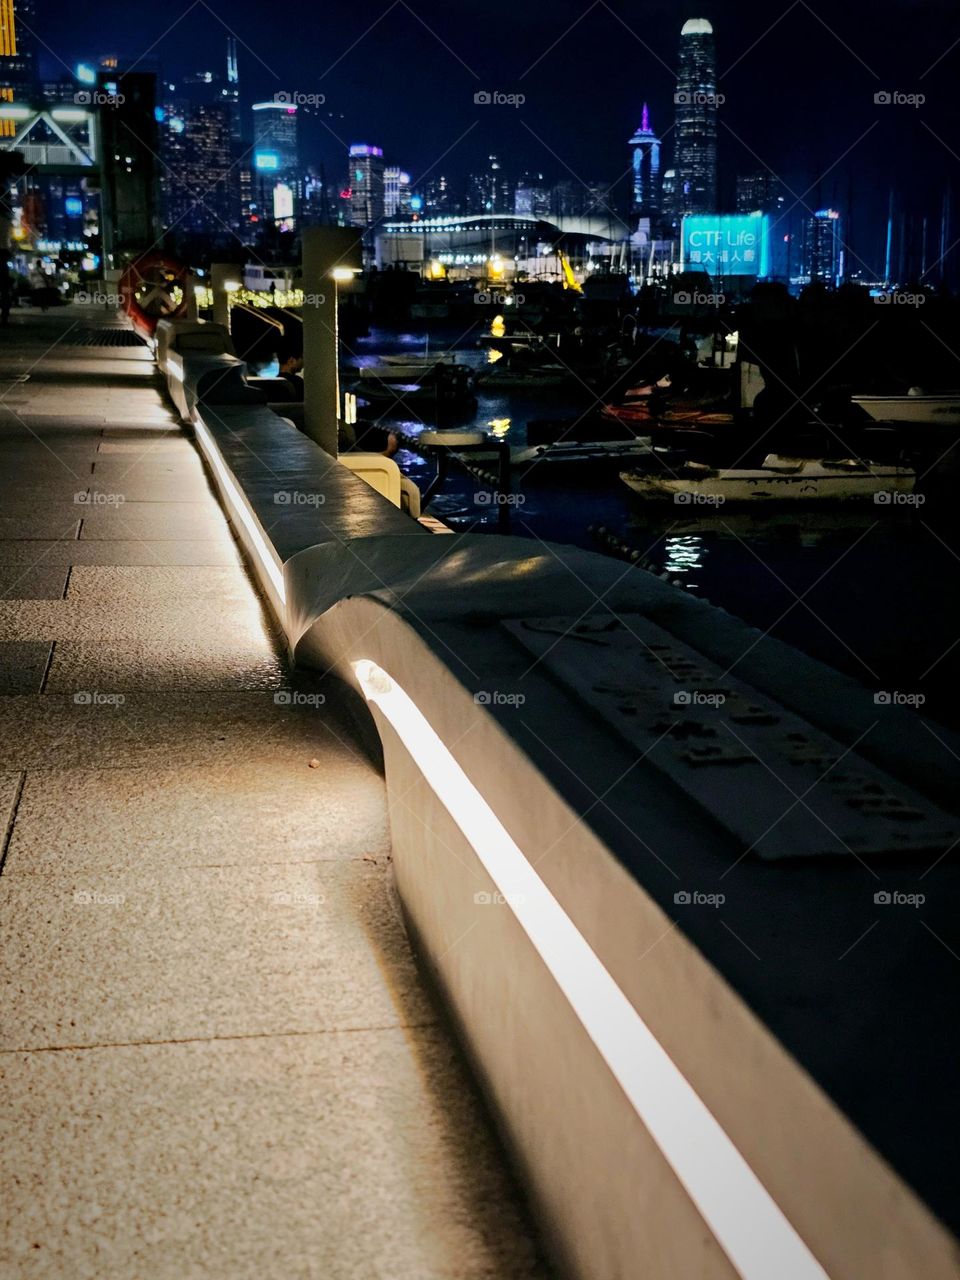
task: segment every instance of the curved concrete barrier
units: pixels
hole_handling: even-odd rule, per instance
[[[539,635],[559,616],[555,644],[590,617],[642,618],[719,665],[734,661],[753,690],[916,786],[931,804],[952,794],[952,768],[913,717],[895,716],[858,745],[871,696],[850,681],[639,571],[582,551],[495,537],[434,538],[264,407],[210,404],[199,394],[189,408],[198,439],[235,528],[299,661],[341,675],[368,700],[383,740],[397,883],[412,932],[448,1000],[559,1257],[572,1275],[590,1277],[899,1280],[906,1275],[945,1280],[958,1272],[957,1242],[927,1205],[949,1219],[952,1160],[932,1154],[952,1088],[907,1060],[888,1062],[890,1041],[907,1025],[917,1044],[935,1043],[936,1010],[917,1010],[917,989],[956,990],[955,960],[895,937],[882,976],[853,949],[872,882],[855,859],[790,866],[746,857],[725,827],[654,770],[588,702],[607,661],[595,635],[585,634],[576,679],[567,678],[518,643],[516,627],[529,622]],[[727,910],[681,909],[693,894],[723,887]],[[890,1106],[910,1098],[914,1133],[890,1124]],[[185,384],[200,387],[205,370],[184,353]]]

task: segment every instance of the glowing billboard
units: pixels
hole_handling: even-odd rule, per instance
[[[768,219],[761,213],[721,214],[689,215],[682,219],[682,266],[684,270],[701,270],[712,276],[766,276],[768,272]]]
[[[294,199],[291,187],[279,182],[275,187],[273,193],[273,215],[275,220],[292,219],[294,212]]]

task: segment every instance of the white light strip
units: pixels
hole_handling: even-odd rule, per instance
[[[663,1048],[411,698],[377,664],[364,660],[352,663],[362,691],[389,721],[416,765],[480,859],[642,1121],[740,1276],[745,1280],[827,1280],[827,1275],[708,1108]]]
[[[241,522],[249,535],[260,562],[268,576],[282,604],[286,603],[282,571],[269,546],[246,505],[244,500],[223,462],[213,439],[203,422],[195,417],[194,428],[205,455],[217,474],[228,497],[230,508]]]

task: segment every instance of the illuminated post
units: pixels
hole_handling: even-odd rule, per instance
[[[211,286],[213,297],[213,322],[229,327],[229,293],[239,288],[242,283],[242,268],[235,264],[213,263],[211,267]]]
[[[341,412],[338,369],[337,302],[337,280],[348,278],[361,267],[360,229],[318,226],[306,228],[303,233],[303,290],[304,426],[306,434],[335,458],[338,452],[338,425]]]
[[[212,263],[210,280],[213,299],[213,322],[229,327],[229,294],[242,286],[242,267],[236,264]]]
[[[198,285],[198,278],[195,273],[191,271],[188,275],[185,282],[186,298],[186,311],[185,320],[194,322],[198,320],[198,305],[196,292]]]

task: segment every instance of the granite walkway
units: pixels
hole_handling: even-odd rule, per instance
[[[167,409],[144,347],[97,345],[110,322],[69,307],[55,314],[19,313],[0,335],[0,1059],[0,1275],[48,1280],[277,1277],[334,1280],[508,1280],[545,1274],[519,1195],[449,1031],[416,970],[389,886],[390,848],[382,780],[355,742],[333,692],[291,672],[191,443]]]

